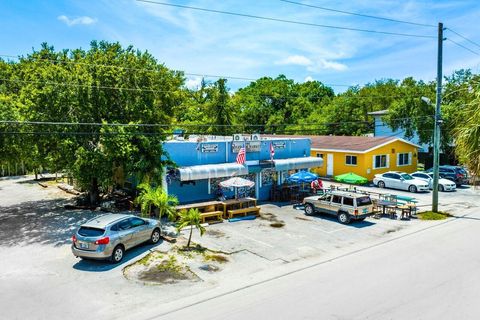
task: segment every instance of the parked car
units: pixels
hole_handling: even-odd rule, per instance
[[[439,181],[439,188],[438,186],[439,191],[454,191],[456,190],[456,186],[455,182],[452,181],[444,178],[440,178]],[[429,189],[433,189],[433,173],[421,172],[416,172],[412,174],[411,174],[414,178],[422,180],[429,183]]]
[[[380,188],[389,188],[403,190],[407,190],[414,193],[421,191],[429,191],[429,187],[427,183],[423,180],[417,179],[408,174],[404,172],[391,171],[381,174],[376,174],[373,183]]]
[[[463,184],[468,184],[469,182],[467,171],[462,167],[461,166],[457,166],[443,165],[444,166],[439,166],[439,176],[455,182],[457,187],[461,186]],[[426,170],[427,173],[433,173],[433,168],[429,168],[431,169]]]
[[[347,224],[352,220],[357,220],[361,221],[373,213],[373,206],[372,201],[369,195],[352,193],[339,191],[332,191],[323,195],[307,197],[303,200],[306,215],[312,215],[316,212],[321,212],[336,216],[340,223]]]
[[[153,244],[158,243],[161,237],[160,230],[160,224],[159,220],[140,218],[133,215],[119,214],[107,214],[92,219],[81,225],[72,237],[72,244],[71,249],[73,254],[77,257],[95,259],[109,259],[114,263],[119,263],[123,258],[125,251],[140,244],[148,241]]]

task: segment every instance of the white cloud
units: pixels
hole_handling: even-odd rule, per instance
[[[198,89],[200,87],[202,79],[202,77],[196,77],[192,78],[188,78],[185,83],[185,87],[192,90],[194,89]]]
[[[314,64],[307,67],[307,70],[313,72],[319,72],[323,70],[344,71],[348,69],[347,65],[338,62],[327,60],[322,58],[317,60]]]
[[[97,22],[97,19],[92,18],[87,16],[83,16],[76,18],[70,18],[64,15],[62,15],[58,17],[58,21],[59,20],[65,23],[65,24],[69,26],[80,25],[89,25],[93,24]]]
[[[302,55],[293,55],[286,58],[276,62],[276,64],[283,65],[292,65],[305,66],[308,71],[317,73],[324,70],[343,71],[348,69],[347,65],[337,62],[323,58],[313,60],[309,58]]]
[[[312,61],[308,58],[304,56],[300,55],[291,55],[293,56],[289,56],[283,60],[277,61],[277,64],[284,65],[294,65],[307,66],[312,65]]]
[[[311,82],[316,81],[312,78],[314,77],[308,76],[304,79],[304,82]]]

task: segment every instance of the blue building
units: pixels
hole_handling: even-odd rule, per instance
[[[176,139],[164,142],[164,149],[178,166],[174,169],[167,170],[164,175],[164,180],[162,184],[168,193],[176,196],[182,204],[196,201],[209,200],[216,198],[218,183],[234,176],[240,176],[255,182],[255,187],[250,190],[252,196],[260,200],[268,200],[270,196],[270,191],[274,183],[280,185],[290,173],[296,170],[305,169],[321,166],[324,161],[320,158],[310,157],[310,138],[277,138],[273,137],[263,138],[258,135],[244,137],[240,134],[233,137],[192,137],[188,140]],[[244,145],[246,149],[246,163],[242,165],[236,163],[236,158],[239,151]],[[274,157],[271,161],[271,145],[274,150]]]

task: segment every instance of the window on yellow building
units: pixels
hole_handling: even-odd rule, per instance
[[[403,166],[410,165],[412,157],[411,158],[411,153],[399,153],[397,156],[397,165],[399,166]]]
[[[357,165],[357,156],[351,155],[347,155],[346,158],[346,165],[350,165],[355,166]]]
[[[316,153],[316,157],[322,158],[323,159],[324,158],[324,154],[320,153]],[[321,166],[322,168],[323,166],[323,162]]]
[[[388,155],[375,155],[374,158],[374,169],[383,168],[388,168]]]

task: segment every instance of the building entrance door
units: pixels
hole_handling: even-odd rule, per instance
[[[334,166],[333,154],[327,154],[327,176],[333,176],[333,164]]]

